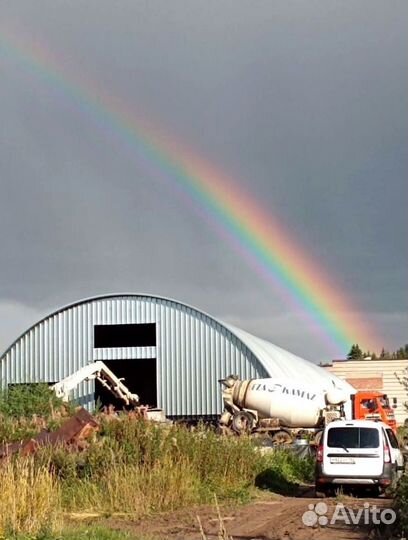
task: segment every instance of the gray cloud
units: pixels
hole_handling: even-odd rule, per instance
[[[386,347],[396,347],[406,341],[407,284],[406,201],[408,118],[407,3],[402,1],[318,2],[219,2],[181,1],[135,2],[27,0],[0,4],[1,21],[48,45],[68,72],[84,73],[105,89],[153,118],[211,162],[224,169],[282,221],[306,251],[365,312],[364,316],[383,332]],[[16,336],[19,305],[23,322],[27,313],[42,313],[83,296],[117,290],[147,291],[180,298],[216,315],[241,322],[242,326],[308,358],[325,359],[326,349],[306,328],[300,330],[293,313],[269,286],[262,282],[238,255],[175,194],[172,184],[143,168],[136,147],[126,145],[121,135],[81,108],[65,92],[0,49],[0,180],[1,184],[0,235],[2,250],[0,289],[4,318],[10,303],[16,307],[7,331],[0,336],[4,346]]]

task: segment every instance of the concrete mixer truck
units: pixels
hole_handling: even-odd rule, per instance
[[[367,415],[364,412],[363,403],[373,401],[378,405],[378,418],[371,418],[384,421],[395,430],[395,417],[386,397],[377,392],[362,393],[361,400],[358,392],[352,396],[334,386],[327,391],[292,379],[276,378],[241,380],[236,376],[232,375],[222,380],[224,410],[219,423],[222,431],[231,430],[237,434],[252,433],[269,435],[273,444],[288,444],[295,438],[307,433],[309,437],[318,437],[326,424],[336,419],[369,418],[370,409],[366,408]]]

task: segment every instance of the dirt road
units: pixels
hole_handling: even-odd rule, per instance
[[[367,520],[369,508],[377,507],[381,511],[392,506],[392,501],[385,499],[357,499],[353,498],[335,499],[319,499],[307,497],[279,497],[269,500],[264,500],[233,508],[222,508],[221,512],[225,528],[229,536],[236,540],[365,540],[383,537],[384,531],[380,532],[373,524],[372,516]],[[156,539],[185,540],[202,540],[203,536],[199,527],[198,516],[206,537],[210,540],[219,539],[220,525],[215,507],[202,507],[195,509],[158,516],[137,523],[110,521],[109,526],[126,530],[132,533]],[[336,510],[340,518],[334,523],[330,523],[337,504],[343,504],[345,509]],[[353,515],[356,521],[360,510],[360,524],[352,524]],[[320,518],[320,524],[314,522]]]

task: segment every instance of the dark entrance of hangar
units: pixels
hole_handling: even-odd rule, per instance
[[[124,378],[123,383],[128,387],[131,392],[139,395],[141,404],[157,407],[157,374],[156,359],[147,359],[105,360],[104,362],[118,378]],[[112,405],[118,409],[124,408],[123,402],[115,397],[112,393],[101,385],[97,380],[95,383],[95,401],[102,406]]]

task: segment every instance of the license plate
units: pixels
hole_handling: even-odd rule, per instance
[[[355,463],[355,459],[350,457],[333,457],[335,458],[330,458],[330,463],[335,464],[353,464]]]

